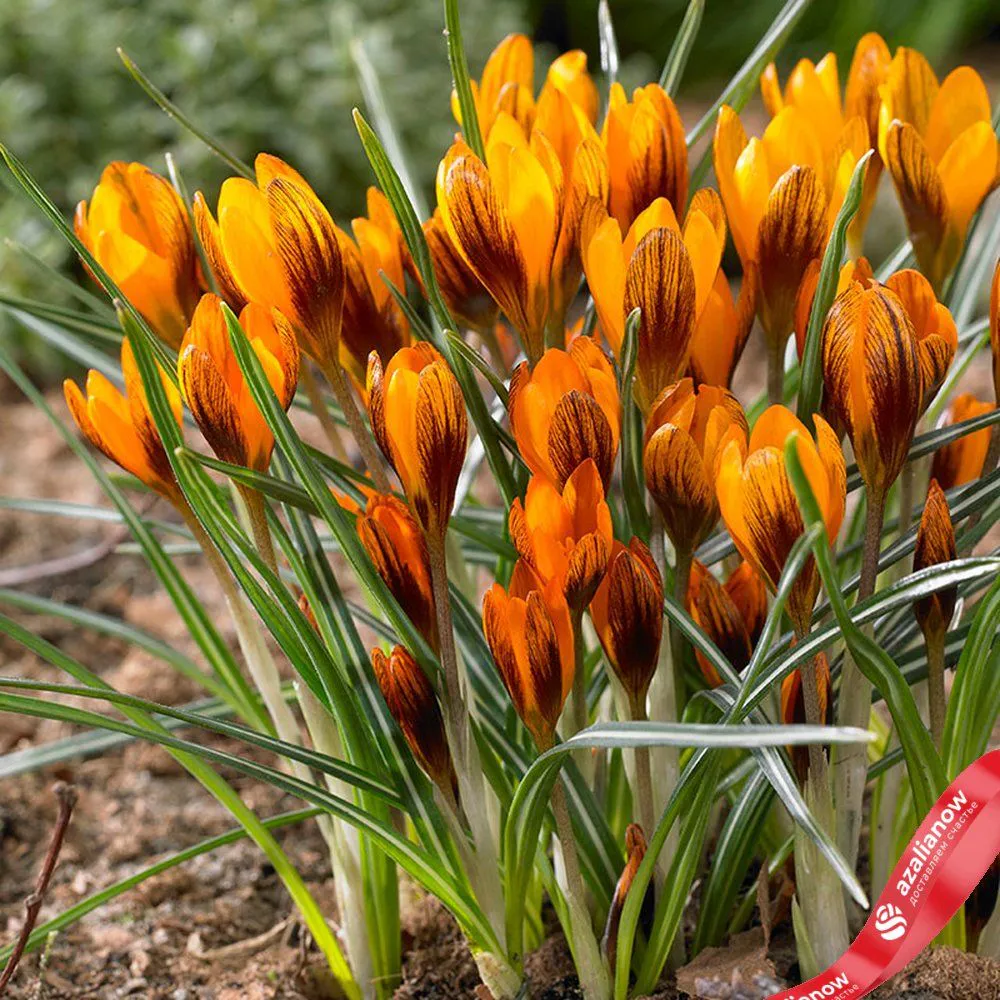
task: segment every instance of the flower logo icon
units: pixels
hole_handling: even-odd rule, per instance
[[[893,904],[887,903],[879,907],[876,912],[875,928],[883,939],[887,941],[894,941],[903,937],[907,931],[908,923],[901,910]]]

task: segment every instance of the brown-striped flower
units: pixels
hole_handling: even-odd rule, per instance
[[[803,358],[809,321],[819,280],[821,265],[821,260],[813,260],[804,274],[797,293],[794,314],[794,331],[797,354],[800,360]],[[855,260],[847,260],[840,269],[835,293],[835,298],[845,291],[853,281],[861,282],[866,288],[874,279],[874,274],[867,257],[860,257]]]
[[[794,107],[803,112],[802,121],[810,126],[819,142],[826,162],[836,164],[847,124],[857,117],[864,125],[869,147],[874,146],[878,136],[879,87],[885,80],[891,58],[885,42],[877,33],[868,33],[858,41],[849,71],[842,104],[836,56],[830,52],[815,64],[809,59],[801,59],[791,73],[782,93],[775,65],[770,63],[761,78],[761,90],[765,105],[772,119],[787,107]],[[876,194],[881,171],[881,162],[874,157],[867,169],[860,208],[849,230],[849,239],[854,250],[859,252],[864,231]]]
[[[572,342],[568,350],[550,348],[532,370],[525,362],[516,368],[510,381],[509,410],[511,429],[523,459],[533,473],[545,476],[561,488],[575,469],[588,458],[594,460],[606,489],[610,482],[620,435],[620,407],[614,371],[601,349],[589,338],[579,337]]]
[[[211,293],[201,299],[182,342],[178,359],[178,379],[186,402],[205,439],[219,459],[262,472],[268,468],[274,443],[273,436],[254,400],[232,349],[220,299]],[[298,378],[299,354],[293,329],[281,314],[256,303],[245,305],[239,320],[282,406],[287,409],[294,398]]]
[[[707,189],[695,193],[682,231],[668,200],[659,198],[637,217],[623,239],[616,221],[596,206],[590,209],[584,225],[584,269],[604,334],[616,355],[620,356],[628,313],[638,306],[641,310],[636,363],[636,398],[644,411],[660,391],[685,373],[694,342],[699,345],[694,360],[701,382],[709,367],[723,369],[727,378],[747,339],[753,314],[742,302],[735,327],[726,327],[736,313],[728,287],[724,293],[719,289],[721,260],[726,238],[725,218],[719,196]],[[716,349],[709,342],[718,337]]]
[[[654,83],[635,89],[630,101],[623,87],[615,82],[611,87],[607,117],[602,130],[602,137],[608,158],[610,181],[610,212],[619,224],[621,233],[626,233],[637,216],[658,198],[666,198],[678,214],[687,202],[688,178],[687,146],[681,121],[673,101],[659,85]]]
[[[572,687],[575,665],[573,632],[569,608],[556,579],[545,584],[523,560],[518,560],[508,592],[495,582],[483,598],[483,622],[484,634],[496,664],[516,710],[541,751],[549,749],[565,702]]]
[[[571,610],[578,615],[590,601],[607,568],[613,539],[613,526],[600,475],[594,460],[588,458],[570,475],[560,490],[545,476],[534,475],[529,482],[524,503],[518,497],[510,507],[509,524],[511,538],[519,554],[538,574],[545,583],[554,579],[560,582]]]
[[[767,604],[766,590],[760,577],[749,563],[743,561],[723,585],[700,561],[693,560],[687,595],[687,607],[692,618],[719,649],[736,671],[741,671],[748,664],[755,644],[763,627]],[[710,687],[718,687],[723,681],[713,664],[696,649],[697,660],[702,673]]]
[[[396,645],[388,655],[378,647],[371,650],[371,661],[374,674],[390,712],[400,728],[418,764],[448,798],[457,797],[458,784],[448,744],[440,707],[432,685],[420,666],[404,647]]]
[[[703,384],[696,389],[691,378],[685,378],[664,390],[654,402],[646,425],[643,458],[647,487],[660,510],[666,532],[678,551],[692,553],[718,520],[719,512],[715,486],[720,458],[730,442],[735,440],[745,449],[748,432],[747,420],[739,403],[727,390]]]
[[[384,370],[377,353],[373,351],[369,359],[367,386],[369,416],[376,440],[398,476],[410,505],[424,530],[441,536],[451,513],[458,479],[464,461],[467,441],[467,418],[461,389],[443,357],[426,341],[396,352]]]
[[[438,647],[438,635],[427,544],[423,533],[406,504],[391,494],[374,494],[369,498],[365,510],[356,520],[357,534],[376,570],[414,626],[435,651]]]
[[[179,345],[196,306],[203,287],[190,220],[184,202],[169,182],[141,164],[115,161],[106,166],[89,204],[85,200],[78,203],[73,224],[77,236],[162,340],[174,347]]]
[[[794,670],[782,681],[781,692],[781,714],[782,722],[787,725],[802,724],[808,722],[800,670]],[[819,717],[822,724],[828,723],[831,715],[831,676],[828,659],[825,653],[821,653],[814,659],[819,703]],[[804,746],[788,747],[801,784],[805,782],[809,771],[809,757],[808,748]]]
[[[606,657],[628,697],[633,718],[643,718],[647,692],[657,666],[663,619],[663,589],[661,576],[647,547],[637,538],[633,538],[627,548],[619,542],[615,542],[606,574],[595,594],[590,606],[591,617]]]
[[[601,944],[602,951],[611,969],[615,967],[618,934],[622,912],[630,889],[647,850],[647,843],[642,829],[638,824],[632,823],[625,830],[626,862],[616,886],[607,918]]]
[[[946,338],[935,332],[918,341],[915,326],[899,296],[887,286],[854,282],[833,303],[823,329],[823,369],[826,403],[851,439],[859,469],[867,487],[883,498],[905,462],[923,404],[925,379],[935,378],[945,358],[951,359]],[[916,286],[905,279],[897,286],[907,294]],[[924,327],[933,322],[932,316],[915,314]]]
[[[84,393],[70,378],[64,381],[64,391],[67,404],[77,425],[86,438],[107,457],[155,491],[175,504],[184,501],[151,413],[129,340],[125,338],[121,347],[121,364],[125,387],[124,394],[101,373],[95,370],[89,370]],[[179,426],[183,418],[180,394],[161,370],[163,385]]]
[[[424,223],[423,227],[435,276],[446,304],[452,316],[463,326],[480,332],[491,330],[497,318],[498,306],[483,284],[469,266],[449,235],[442,219],[440,210],[435,208],[432,217]]]
[[[957,68],[940,84],[924,56],[915,50],[900,46],[889,67],[887,78],[880,88],[879,151],[897,191],[920,268],[938,291],[958,260],[972,216],[998,181],[998,142],[994,132],[988,91],[979,73],[967,66]]]
[[[811,261],[822,257],[829,231],[841,206],[856,163],[869,148],[867,129],[861,118],[852,118],[845,126],[833,157],[827,157],[804,111],[795,105],[783,108],[769,124],[761,138],[748,138],[736,113],[726,105],[720,111],[714,139],[714,160],[719,189],[735,244],[745,269],[750,262],[756,264],[760,295],[757,309],[772,349],[783,345],[792,329],[795,298],[804,273]]]
[[[994,428],[986,427],[941,446],[935,453],[931,469],[931,475],[945,491],[974,481],[982,475]],[[970,393],[955,396],[942,416],[940,427],[950,426],[985,415],[995,410],[995,405],[978,399]]]
[[[918,571],[957,559],[956,539],[947,500],[943,490],[933,477],[929,485],[927,497],[918,529],[914,554],[914,571]],[[947,630],[953,616],[957,599],[957,587],[949,587],[914,601],[914,614],[925,636],[935,635],[940,636]]]
[[[495,299],[520,336],[528,361],[534,365],[542,354],[547,329],[561,329],[569,299],[579,277],[579,221],[588,202],[606,196],[607,180],[603,151],[587,119],[572,120],[580,126],[577,145],[562,145],[559,150],[539,128],[527,132],[508,114],[501,111],[486,140],[486,163],[479,159],[463,141],[457,140],[440,164],[437,177],[437,201],[446,229],[470,268]]]
[[[834,542],[843,519],[846,497],[846,465],[837,435],[823,418],[815,415],[816,439],[789,409],[774,404],[754,424],[747,452],[739,438],[731,440],[722,454],[716,486],[721,515],[740,554],[752,564],[772,589],[776,588],[791,548],[805,530],[800,509],[785,466],[784,446],[789,435],[796,432],[799,457],[821,510],[829,541]],[[789,598],[789,612],[797,628],[807,629],[821,581],[811,559],[798,577]]]
[[[293,326],[301,349],[324,366],[339,363],[341,326],[344,309],[345,269],[338,231],[330,215],[303,177],[279,158],[262,153],[255,159],[256,183],[244,178],[230,178],[223,183],[218,200],[218,223],[213,219],[203,196],[195,195],[195,217],[206,256],[223,293],[234,307],[251,300],[282,313]],[[237,291],[240,301],[231,300]]]

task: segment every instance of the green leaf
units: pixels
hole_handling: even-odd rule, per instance
[[[445,28],[449,61],[455,90],[460,110],[462,130],[467,143],[474,153],[485,163],[486,158],[484,145],[463,44],[458,5],[458,0],[444,0]]]
[[[600,64],[609,89],[616,82],[620,64],[620,56],[608,0],[599,0],[598,9],[598,27],[600,54]]]
[[[797,412],[800,420],[807,422],[814,413],[819,413],[823,390],[822,351],[822,330],[827,315],[835,297],[840,269],[844,258],[848,228],[859,210],[869,161],[874,154],[874,150],[869,150],[857,162],[841,207],[835,219],[824,255],[810,313],[801,365],[801,375]]]
[[[659,82],[668,95],[674,96],[682,78],[701,24],[706,0],[689,0],[685,14],[662,71]]]

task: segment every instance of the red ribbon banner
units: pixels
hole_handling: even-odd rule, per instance
[[[773,994],[770,1000],[844,1000],[863,997],[893,976],[929,945],[961,907],[1000,853],[1000,748],[984,755],[962,772],[939,799],[908,844],[863,929],[845,954],[826,971],[798,987]]]

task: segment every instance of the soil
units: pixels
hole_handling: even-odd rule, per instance
[[[7,995],[15,1000],[145,997],[155,1000],[318,1000],[331,994],[316,951],[296,921],[289,900],[272,868],[254,847],[239,841],[150,880],[54,936],[44,957],[29,955],[23,961]],[[40,919],[48,919],[96,891],[183,847],[232,828],[232,820],[159,748],[133,744],[98,757],[3,780],[0,793],[0,941],[13,941],[22,923],[25,897],[31,892],[57,813],[52,786],[57,779],[74,783],[79,799]],[[120,617],[192,652],[182,625],[139,558],[127,555],[103,558],[84,567],[25,580],[23,569],[117,541],[114,526],[4,510],[0,516],[0,577],[18,571],[19,588]],[[8,383],[0,383],[0,479],[3,495],[58,498],[86,504],[102,502],[97,487],[39,411],[24,402]],[[430,899],[404,900],[405,951],[404,979],[396,1000],[429,1000],[479,996],[476,968],[451,919]],[[90,666],[119,689],[166,704],[182,704],[197,696],[196,688],[147,655],[52,618],[14,611],[13,618]],[[1000,999],[1000,966],[943,949],[925,954],[878,996],[928,1000]],[[278,831],[277,837],[328,914],[337,918],[325,844],[313,823]],[[564,939],[557,931],[526,963],[536,1000],[566,1000],[580,996]],[[0,754],[70,736],[70,726],[6,714],[0,717]],[[51,680],[65,678],[12,641],[0,637],[0,666],[5,674]],[[238,774],[225,774],[251,807],[265,817],[300,804]],[[216,622],[229,622],[217,592],[198,560],[184,559],[181,566]],[[767,997],[753,982],[734,986],[719,969],[719,997]],[[685,997],[667,983],[654,1000]],[[775,961],[780,976],[790,974],[789,962]],[[59,413],[64,405],[56,392],[50,400]],[[159,503],[154,516],[170,517]]]

